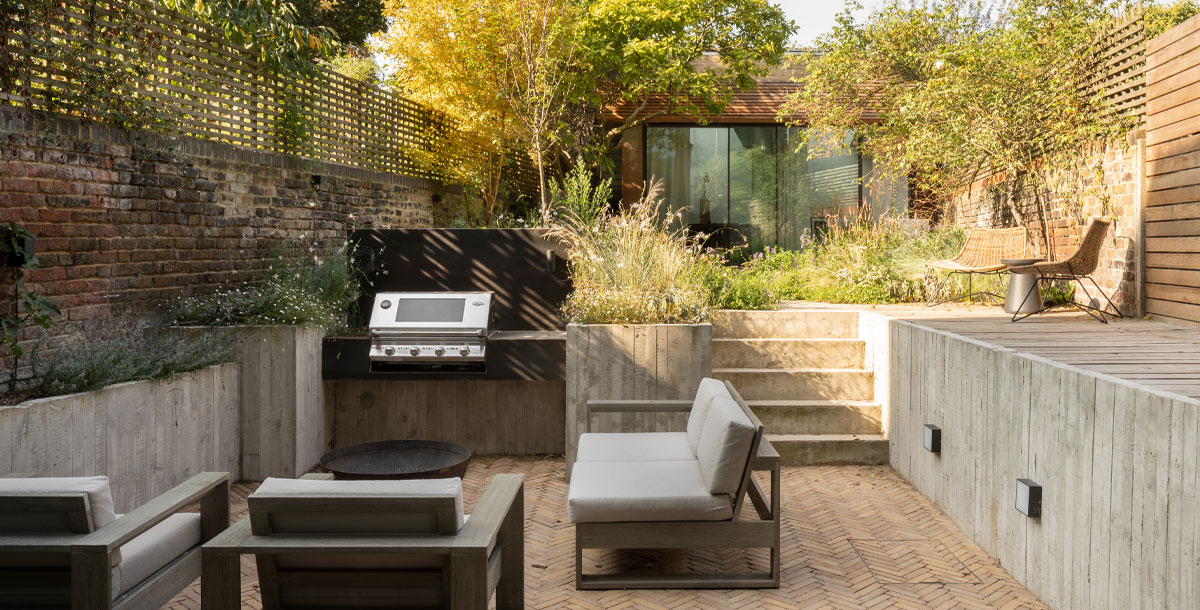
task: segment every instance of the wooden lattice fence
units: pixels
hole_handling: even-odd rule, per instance
[[[1102,95],[1105,103],[1119,115],[1140,118],[1145,113],[1146,89],[1145,64],[1146,58],[1145,23],[1142,14],[1136,13],[1112,26],[1096,43],[1095,65],[1092,78],[1084,85],[1089,93]]]
[[[9,24],[0,40],[0,99],[38,111],[76,115],[123,126],[151,129],[417,177],[434,177],[416,157],[429,148],[431,137],[440,124],[433,112],[399,95],[319,67],[300,78],[281,75],[258,63],[246,49],[236,47],[215,27],[147,0],[91,0],[71,3],[47,3],[41,23]]]

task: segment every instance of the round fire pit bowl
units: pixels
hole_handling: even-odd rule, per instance
[[[319,464],[335,475],[338,480],[423,479],[464,477],[472,454],[466,447],[450,442],[422,440],[398,440],[374,442],[344,447],[327,453],[321,457]]]

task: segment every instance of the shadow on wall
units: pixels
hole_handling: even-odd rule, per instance
[[[546,238],[546,229],[367,229],[352,231],[356,263],[364,272],[363,296],[359,303],[364,321],[369,314],[375,292],[470,291],[492,291],[496,293],[493,303],[496,330],[561,330],[564,325],[558,313],[571,287],[566,268],[564,244]]]

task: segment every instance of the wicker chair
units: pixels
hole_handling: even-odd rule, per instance
[[[1074,253],[1065,260],[1045,262],[1009,268],[1009,272],[1019,274],[1036,274],[1037,278],[1021,302],[1022,307],[1044,281],[1075,281],[1087,297],[1088,303],[1068,302],[1045,306],[1035,311],[1022,314],[1019,307],[1011,320],[1015,321],[1059,307],[1073,307],[1084,312],[1103,323],[1107,323],[1107,316],[1123,317],[1118,309],[1091,276],[1098,266],[1101,249],[1111,222],[1103,219],[1092,219],[1086,227],[1082,241]],[[1094,299],[1083,280],[1089,281],[1105,302]],[[1111,309],[1113,313],[1105,312],[1104,303]],[[1093,302],[1101,306],[1096,307]]]
[[[954,275],[963,274],[968,276],[968,289],[966,293],[927,303],[931,306],[981,295],[990,297],[995,300],[1002,299],[1000,295],[986,291],[974,292],[972,280],[975,275],[999,275],[1008,269],[1000,260],[1029,258],[1029,242],[1026,229],[1020,227],[1005,229],[985,229],[975,228],[966,230],[966,238],[960,251],[954,258],[928,263],[929,267],[949,272],[939,287],[938,295]]]

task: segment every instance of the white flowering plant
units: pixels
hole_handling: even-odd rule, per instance
[[[352,312],[360,295],[360,279],[349,258],[350,244],[344,244],[322,256],[314,245],[305,256],[290,259],[278,253],[266,279],[219,290],[208,295],[180,298],[171,305],[171,317],[173,324],[214,326],[237,325],[315,325],[330,331],[342,330],[353,326]]]

